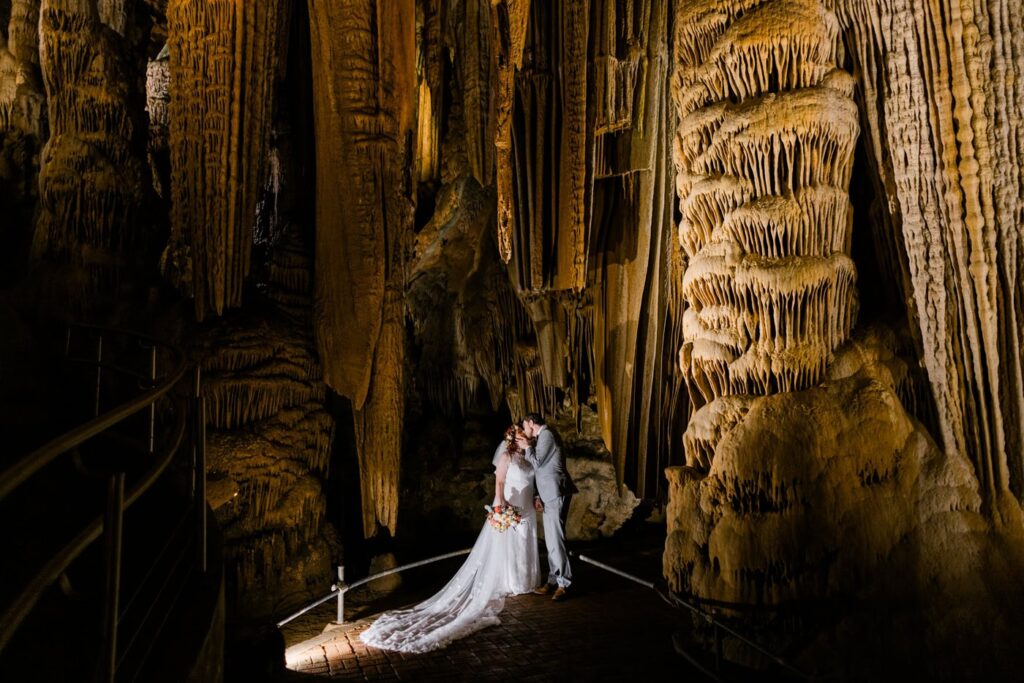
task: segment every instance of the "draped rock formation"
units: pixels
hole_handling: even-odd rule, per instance
[[[405,382],[405,344],[402,293],[405,283],[405,256],[412,220],[412,153],[416,124],[418,82],[416,77],[415,2],[404,0],[396,5],[370,0],[350,0],[334,3],[308,2],[313,55],[314,109],[317,134],[317,232],[315,282],[315,332],[326,384],[352,401],[360,461],[365,535],[374,535],[378,522],[395,533]]]
[[[144,149],[145,127],[139,125],[141,94],[135,91],[129,44],[103,24],[95,3],[85,0],[44,0],[39,7],[39,56],[47,97],[50,136],[42,155],[39,185],[41,210],[35,241],[36,253],[86,266],[91,274],[87,287],[108,279],[113,269],[135,256],[145,237],[138,222],[142,202],[146,196],[144,168],[140,152]],[[20,39],[30,41],[25,30]],[[32,53],[28,46],[19,52]]]
[[[216,493],[212,501],[224,532],[231,601],[238,613],[263,616],[312,596],[332,573],[333,550],[328,541],[331,531],[325,526],[326,501],[322,481],[327,476],[335,423],[324,409],[325,389],[313,348],[311,330],[295,324],[303,312],[307,323],[311,306],[312,254],[297,228],[289,228],[276,246],[266,284],[270,301],[256,316],[236,314],[234,318],[218,322],[201,336],[197,350],[204,371],[203,392],[207,399],[210,487]]]
[[[162,268],[166,276],[194,299],[197,319],[241,305],[244,283],[250,269],[253,223],[268,149],[269,121],[272,106],[271,85],[279,56],[282,28],[287,23],[283,0],[248,2],[241,0],[169,0],[167,7],[169,38],[171,94],[169,119],[172,175],[171,238],[162,258]]]
[[[1024,383],[1022,373],[1024,218],[1024,7],[1014,0],[918,3],[904,0],[830,0],[841,20],[852,61],[860,74],[866,149],[880,203],[876,238],[889,258],[895,284],[911,312],[912,325],[937,408],[938,437],[946,452],[964,454],[971,460],[982,487],[983,501],[994,519],[1012,526],[1020,524],[1019,503],[1024,492]]]
[[[958,78],[955,66],[962,23],[961,6],[945,8],[818,0],[701,0],[676,6],[673,100],[680,118],[674,148],[681,216],[677,281],[686,304],[679,357],[695,410],[684,437],[687,467],[671,468],[665,573],[673,590],[731,604],[778,606],[853,595],[868,602],[909,598],[915,606],[883,625],[871,620],[870,610],[844,607],[835,627],[836,649],[808,647],[809,666],[835,656],[856,676],[881,674],[907,639],[901,632],[918,634],[905,654],[934,675],[947,675],[956,655],[964,671],[989,672],[1010,652],[990,637],[971,639],[970,654],[949,655],[949,647],[973,621],[1001,632],[1010,623],[991,586],[1005,586],[1021,561],[1019,540],[993,542],[985,510],[1020,522],[1019,502],[1009,497],[1011,460],[995,444],[1012,442],[1019,405],[1019,331],[1012,323],[1020,284],[1012,283],[1021,231],[1016,174],[996,182],[984,150],[1001,144],[1011,159],[1019,123],[994,131],[976,116],[992,82],[1006,103],[1014,99],[999,77]],[[921,424],[908,417],[898,395],[913,380],[892,334],[875,327],[850,336],[857,312],[849,184],[861,125],[881,225],[863,221],[892,286],[903,287],[938,407],[943,453]],[[998,41],[975,43],[975,31],[962,34],[976,74],[984,67],[1003,75],[1022,55]],[[987,224],[982,206],[988,202],[1018,216]],[[877,644],[878,665],[857,660],[857,649]],[[860,83],[841,68],[849,44]],[[949,613],[948,604],[970,606],[971,612]],[[1011,23],[1021,12],[992,12]],[[1005,362],[1010,372],[988,370]]]

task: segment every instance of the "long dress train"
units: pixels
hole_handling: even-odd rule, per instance
[[[537,542],[536,516],[533,507],[534,484],[532,467],[520,459],[504,456],[504,443],[498,450],[494,461],[500,476],[505,468],[504,496],[508,503],[520,508],[524,517],[522,523],[504,532],[497,532],[485,522],[469,556],[453,578],[435,595],[414,607],[385,613],[360,636],[363,642],[374,647],[387,650],[417,653],[438,649],[485,627],[501,623],[498,615],[503,608],[505,596],[526,593],[538,585],[540,580],[539,552]]]

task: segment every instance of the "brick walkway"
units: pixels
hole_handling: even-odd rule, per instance
[[[484,629],[441,650],[417,655],[387,652],[364,646],[358,636],[372,621],[372,617],[353,622],[288,648],[289,667],[295,672],[288,679],[297,681],[326,676],[341,680],[375,681],[396,680],[435,681],[472,680],[547,681],[689,680],[700,680],[673,650],[670,634],[686,616],[666,605],[653,591],[579,561],[574,563],[575,591],[570,599],[556,604],[548,598],[530,595],[507,599],[500,626]]]

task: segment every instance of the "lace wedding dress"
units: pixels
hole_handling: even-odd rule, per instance
[[[503,532],[497,532],[485,522],[472,550],[464,564],[439,593],[414,607],[385,613],[360,636],[363,642],[379,649],[417,653],[443,648],[452,641],[489,626],[499,624],[498,614],[503,609],[505,596],[529,592],[541,582],[535,511],[533,507],[534,483],[533,470],[528,463],[505,456],[503,444],[495,458],[498,478],[506,467],[504,494],[506,501],[522,510],[523,520],[519,525]]]

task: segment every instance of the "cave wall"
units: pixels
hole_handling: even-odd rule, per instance
[[[676,5],[673,98],[679,121],[674,141],[683,257],[675,263],[685,304],[679,360],[695,410],[684,435],[686,466],[671,468],[665,574],[674,591],[730,605],[809,612],[811,605],[856,595],[862,606],[835,607],[830,623],[807,626],[833,639],[829,646],[801,644],[807,667],[842,661],[850,676],[891,675],[897,659],[940,677],[997,672],[1015,657],[1004,645],[1013,621],[1006,606],[1020,602],[1012,577],[1021,563],[1021,506],[1014,489],[1019,437],[1018,248],[1022,226],[1019,205],[1020,94],[1016,90],[1024,59],[1014,44],[1021,11],[1004,3],[870,3],[811,0],[705,0]],[[878,311],[858,312],[851,247],[852,211],[862,211],[878,263],[866,264],[884,277],[907,316],[878,325]],[[909,416],[924,402],[914,398],[915,371],[907,364],[924,366],[937,415],[931,429]],[[870,205],[851,205],[849,187],[856,154],[862,154],[874,198]],[[883,621],[869,615],[873,601],[894,605],[910,600]],[[999,635],[952,645],[980,623]],[[859,660],[856,652],[870,641],[878,656],[872,663]],[[916,342],[907,350],[898,340],[904,333]]]
[[[1024,388],[1021,371],[1021,253],[1024,177],[1021,172],[1024,104],[1024,10],[1018,2],[889,2],[830,0],[840,22],[862,97],[861,112],[868,155],[886,209],[880,229],[897,261],[901,293],[912,313],[912,324],[937,408],[938,439],[946,451],[967,455],[981,484],[984,500],[994,519],[1018,525],[1020,495],[1024,492],[1022,461],[1024,429]]]

